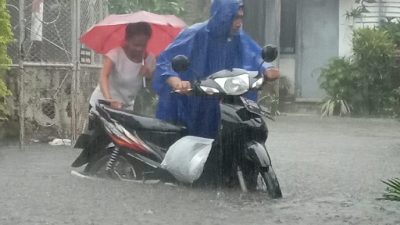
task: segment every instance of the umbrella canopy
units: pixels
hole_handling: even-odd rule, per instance
[[[144,11],[140,11],[132,14],[111,15],[107,17],[102,21],[90,28],[85,34],[81,36],[80,41],[89,48],[100,54],[105,54],[112,49],[123,45],[125,40],[125,30],[128,23],[146,22],[150,24],[152,28],[152,36],[149,42],[147,51],[155,55],[159,55],[174,39],[186,25],[184,21],[173,15],[160,15]]]

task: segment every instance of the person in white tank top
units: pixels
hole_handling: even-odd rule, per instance
[[[113,49],[104,55],[103,66],[100,77],[99,84],[91,95],[90,101],[90,105],[93,110],[99,99],[110,101],[112,107],[119,109],[129,107],[129,109],[133,109],[133,103],[138,93],[143,86],[143,82],[144,78],[151,78],[156,65],[156,61],[155,57],[146,53],[147,44],[152,34],[151,26],[147,23],[141,22],[139,23],[127,24],[126,31],[125,42],[124,46]]]

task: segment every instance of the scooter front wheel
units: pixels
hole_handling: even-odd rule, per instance
[[[267,192],[270,197],[274,199],[277,199],[282,198],[282,194],[280,186],[278,180],[274,171],[272,167],[271,167],[266,171],[261,171],[258,173],[256,186],[256,190]]]

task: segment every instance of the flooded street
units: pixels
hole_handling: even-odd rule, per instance
[[[0,225],[61,225],[85,224],[90,225],[149,224],[199,224],[213,225],[222,224],[237,225],[250,224],[337,225],[349,224],[372,225],[400,225],[400,203],[376,200],[381,197],[385,188],[381,180],[400,176],[400,123],[392,120],[336,118],[321,119],[317,116],[280,116],[276,122],[269,122],[270,135],[267,144],[275,170],[280,181],[284,198],[280,200],[272,200],[260,194],[243,195],[239,190],[225,190],[218,196],[216,190],[202,190],[183,187],[175,187],[162,184],[150,185],[100,180],[89,180],[76,177],[70,175],[70,165],[79,152],[66,147],[53,147],[46,145],[35,145],[27,147],[26,152],[20,152],[16,146],[0,146]]]

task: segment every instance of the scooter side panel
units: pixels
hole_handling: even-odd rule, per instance
[[[147,143],[149,142],[165,150],[165,151],[173,144],[178,140],[184,136],[184,135],[179,132],[173,132],[153,131],[137,131],[137,135],[144,141]]]

